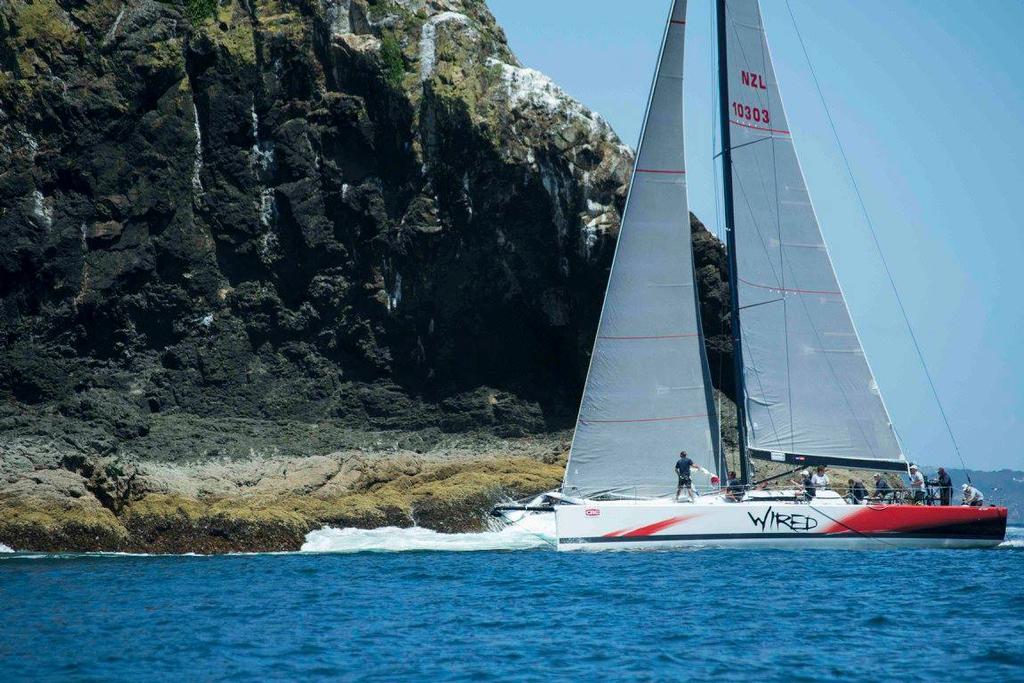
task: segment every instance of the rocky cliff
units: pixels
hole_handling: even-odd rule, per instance
[[[401,451],[403,458],[464,452],[444,435],[483,434],[480,452],[517,451],[492,439],[527,439],[528,456],[550,460],[575,412],[633,160],[609,126],[538,72],[520,66],[483,0],[11,0],[0,6],[0,355],[0,467],[9,519],[27,498],[88,501],[116,539],[89,544],[70,532],[65,547],[177,547],[132,538],[126,521],[149,494],[185,496],[180,519],[206,519],[188,505],[226,492],[193,484],[212,461],[333,456],[319,477],[291,483],[288,496],[329,487],[355,453]],[[729,353],[721,246],[694,221],[695,244],[713,374]],[[467,496],[518,493],[548,486],[557,476],[486,482]],[[408,495],[389,518],[383,504],[364,520],[413,522],[422,499]],[[35,522],[24,516],[15,544],[45,546],[47,512]],[[154,469],[172,462],[195,468],[187,485],[172,485]],[[291,528],[363,518],[305,511]],[[366,468],[346,479],[351,494],[384,481]],[[246,473],[256,490],[276,465]],[[407,476],[434,470],[420,463]]]

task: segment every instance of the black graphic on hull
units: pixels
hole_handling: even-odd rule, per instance
[[[771,531],[786,530],[792,532],[808,532],[818,527],[818,520],[813,517],[801,514],[787,514],[775,512],[770,506],[761,517],[757,516],[750,512],[747,513],[754,526],[762,531]]]

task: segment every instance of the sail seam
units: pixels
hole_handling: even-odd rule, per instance
[[[776,129],[748,124],[730,119],[731,124],[752,129],[770,132],[780,134],[790,135],[790,130]]]
[[[699,414],[676,416],[660,417],[625,419],[581,419],[578,421],[582,424],[607,423],[642,423],[672,421],[702,418],[708,417],[708,413]]]
[[[635,169],[637,173],[666,174],[683,175],[686,174],[685,170],[665,169],[644,169],[639,168]]]
[[[698,333],[682,333],[684,334],[661,335],[639,336],[598,336],[599,339],[612,340],[657,340],[670,339],[689,338],[698,336]]]
[[[841,295],[841,291],[827,290],[813,290],[790,288],[755,283],[742,278],[736,278],[745,284],[755,287],[768,290],[794,293],[807,294],[837,295]]]

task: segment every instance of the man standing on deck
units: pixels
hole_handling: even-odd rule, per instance
[[[737,472],[729,470],[727,484],[725,491],[725,498],[730,501],[734,502],[738,502],[742,500],[744,493],[744,487],[740,479],[737,478],[736,473]]]
[[[909,466],[910,485],[912,496],[912,500],[914,504],[924,504],[926,497],[926,487],[925,480],[923,475],[915,464]]]
[[[888,482],[882,474],[876,473],[874,476],[875,486],[875,490],[874,494],[875,498],[884,503],[892,496],[892,488]]]
[[[940,505],[948,507],[951,503],[951,495],[953,487],[951,478],[944,468],[939,467],[938,470],[937,478],[929,484],[938,488],[940,499]]]
[[[688,456],[685,450],[680,452],[678,461],[675,465],[675,469],[678,477],[678,484],[676,496],[676,500],[678,503],[680,494],[685,488],[692,503],[694,497],[692,488],[691,469],[695,464]]]
[[[867,497],[867,490],[863,483],[859,480],[851,479],[848,480],[848,494],[850,501],[855,504],[861,504]]]
[[[830,488],[830,481],[828,476],[825,472],[825,468],[823,465],[819,465],[811,478],[811,482],[815,490],[815,496],[821,491],[826,490]]]

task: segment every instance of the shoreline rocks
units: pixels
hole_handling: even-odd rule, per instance
[[[0,543],[19,550],[184,553],[264,552],[298,550],[308,532],[326,526],[368,528],[416,525],[447,533],[485,530],[488,510],[498,500],[528,496],[556,487],[561,480],[569,438],[565,432],[526,439],[500,440],[472,437],[421,453],[390,448],[342,451],[308,457],[261,457],[180,462],[131,461],[124,458],[63,458],[54,469],[43,462],[9,475],[0,486]],[[381,434],[360,435],[365,442],[379,438]]]

